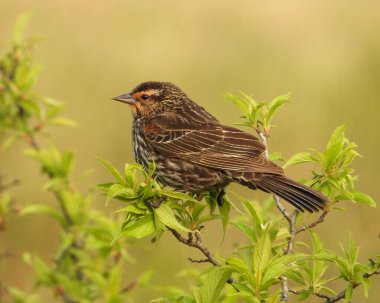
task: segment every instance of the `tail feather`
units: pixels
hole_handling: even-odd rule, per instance
[[[285,200],[301,211],[315,212],[325,208],[325,205],[328,200],[324,195],[313,189],[305,185],[290,179],[284,176],[274,175],[268,175],[270,176],[265,176],[260,180],[254,182],[257,187],[262,190],[276,195]]]

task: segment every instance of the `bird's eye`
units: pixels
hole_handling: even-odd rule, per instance
[[[147,100],[149,97],[149,95],[145,94],[144,94],[140,97],[144,100]]]

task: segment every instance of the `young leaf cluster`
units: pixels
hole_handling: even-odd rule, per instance
[[[217,203],[215,197],[215,193],[209,193],[204,197],[206,203],[201,202],[202,197],[196,197],[185,193],[170,191],[163,188],[158,184],[154,177],[155,166],[152,162],[148,171],[145,171],[139,164],[126,164],[123,174],[118,171],[112,164],[105,160],[98,158],[115,179],[115,183],[108,183],[97,185],[101,190],[105,191],[107,203],[110,199],[114,198],[127,204],[118,211],[126,215],[120,233],[121,236],[128,236],[136,238],[142,238],[154,234],[153,240],[158,240],[167,227],[182,233],[193,233],[200,230],[205,222],[218,219],[222,220],[223,225],[226,224],[224,211],[229,205],[219,207],[219,213],[215,214]]]
[[[242,93],[240,97],[232,94],[227,94],[226,98],[237,106],[242,113],[245,121],[237,124],[247,126],[257,130],[261,129],[265,134],[268,134],[273,126],[271,123],[273,118],[283,104],[289,103],[290,94],[279,96],[275,98],[270,102],[259,102],[255,100],[252,96]]]
[[[324,153],[310,148],[310,152],[297,153],[286,162],[283,168],[293,165],[308,162],[314,163],[320,168],[317,170],[313,170],[313,179],[307,183],[313,186],[330,198],[333,203],[342,200],[349,200],[355,202],[362,202],[374,207],[377,205],[371,196],[355,190],[354,181],[358,178],[353,173],[352,163],[360,154],[356,151],[357,145],[345,136],[346,125],[341,125],[335,129],[328,142]]]
[[[19,19],[16,25],[12,38],[10,49],[5,55],[0,58],[0,136],[3,148],[7,147],[20,137],[35,144],[32,140],[35,135],[45,128],[47,124],[54,124],[74,126],[74,122],[64,117],[60,116],[63,106],[60,102],[52,99],[39,96],[35,89],[35,84],[38,73],[41,69],[40,65],[34,63],[33,56],[33,50],[36,40],[35,38],[23,39],[22,34],[25,25],[30,15],[25,13]]]
[[[36,275],[33,291],[21,291],[9,285],[4,285],[9,302],[39,302],[37,293],[43,287],[50,289],[51,301],[76,303],[95,302],[125,302],[130,299],[130,291],[145,280],[125,276],[125,263],[132,261],[127,251],[130,242],[125,239],[116,239],[121,222],[119,215],[109,216],[95,209],[92,197],[75,189],[71,176],[75,162],[75,156],[71,150],[62,150],[53,145],[46,147],[41,144],[40,136],[46,133],[46,126],[53,124],[75,125],[71,121],[61,116],[62,104],[51,99],[42,97],[36,92],[34,86],[39,68],[33,61],[34,39],[25,40],[21,38],[22,27],[28,17],[24,16],[17,23],[11,47],[8,53],[0,59],[0,141],[3,146],[7,146],[16,139],[21,139],[28,144],[23,153],[38,164],[46,180],[43,190],[50,192],[56,201],[45,203],[35,203],[21,207],[20,216],[43,215],[52,219],[61,229],[58,242],[52,262],[31,253],[23,253],[23,260],[34,268]],[[5,194],[0,201],[0,217],[9,214],[10,198]],[[1,302],[8,302],[3,296]],[[2,288],[0,294],[4,294]]]

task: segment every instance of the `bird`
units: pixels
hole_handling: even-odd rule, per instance
[[[266,147],[256,136],[234,127],[224,125],[202,107],[193,101],[177,86],[168,82],[148,81],[140,84],[131,91],[111,99],[125,103],[130,105],[133,118],[132,135],[134,159],[146,169],[151,161],[155,162],[156,167],[154,176],[158,182],[177,191],[199,194],[214,190],[220,190],[221,195],[225,194],[224,188],[230,183],[235,182],[254,190],[258,189],[277,196],[288,202],[301,212],[316,212],[325,208],[328,199],[321,193],[314,189],[287,177],[283,169],[273,162],[267,159],[265,155]]]

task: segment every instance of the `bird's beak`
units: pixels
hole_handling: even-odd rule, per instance
[[[112,98],[112,100],[113,100],[125,103],[132,105],[135,104],[136,101],[130,93],[128,93]]]

